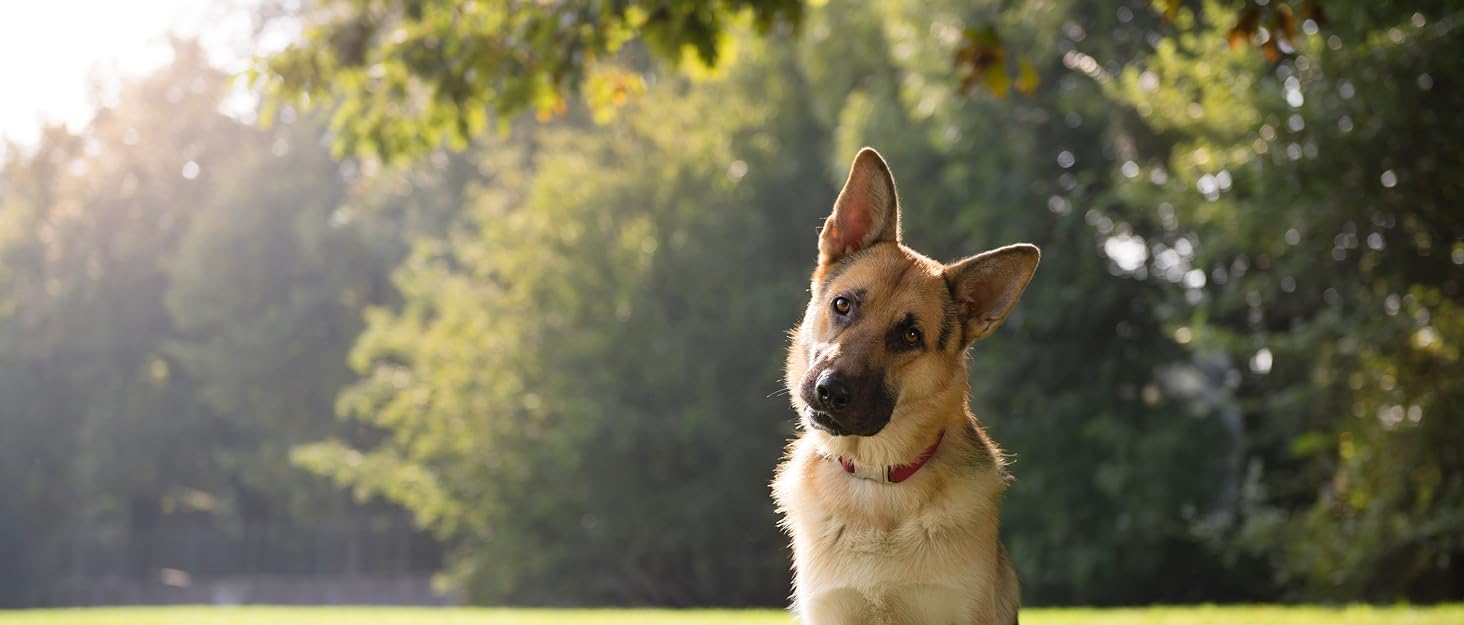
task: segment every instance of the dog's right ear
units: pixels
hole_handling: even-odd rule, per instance
[[[884,159],[873,148],[865,147],[856,155],[847,180],[821,233],[819,244],[819,264],[827,267],[845,255],[884,241],[900,242],[899,208],[893,176]]]
[[[1037,268],[1041,254],[1036,246],[1028,244],[1013,244],[977,255],[947,266],[944,273],[962,323],[966,343],[988,336],[1000,326],[1017,302]]]

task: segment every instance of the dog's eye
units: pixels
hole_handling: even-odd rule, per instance
[[[834,310],[841,315],[846,315],[852,310],[852,305],[849,299],[844,297],[837,297],[832,304]]]
[[[909,328],[902,334],[902,340],[908,345],[913,346],[918,344],[921,340],[921,334],[919,330],[915,328]]]

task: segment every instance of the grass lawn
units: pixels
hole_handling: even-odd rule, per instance
[[[726,624],[791,625],[791,619],[780,611],[662,610],[532,610],[461,608],[406,608],[165,607],[159,608],[118,608],[0,611],[0,625],[416,625],[672,625]],[[1021,611],[1021,625],[1464,625],[1464,604],[1439,607],[1360,607],[1334,608],[1308,607],[1192,607],[1125,609],[1030,609]]]

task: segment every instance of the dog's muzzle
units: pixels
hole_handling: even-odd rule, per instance
[[[835,368],[830,368],[807,377],[801,389],[802,398],[809,408],[808,420],[811,425],[836,436],[872,436],[880,432],[888,422],[893,411],[894,400],[884,386],[882,373],[872,372],[856,376],[847,374]]]

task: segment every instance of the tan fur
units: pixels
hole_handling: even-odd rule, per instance
[[[966,355],[971,341],[995,329],[1015,302],[1036,264],[1035,247],[1007,248],[947,267],[900,244],[893,179],[876,152],[862,150],[820,241],[821,254],[804,319],[793,332],[786,365],[786,382],[802,420],[802,432],[789,446],[772,485],[784,529],[791,536],[795,574],[794,609],[803,625],[1010,625],[1015,622],[1020,592],[1014,570],[998,539],[999,503],[1008,481],[1002,454],[968,409]],[[894,397],[894,407],[884,428],[872,436],[836,436],[813,426],[800,388],[811,371],[832,365],[881,368]],[[915,475],[898,485],[862,479],[845,472],[834,458],[843,457],[864,465],[908,464],[943,433],[937,453]],[[910,313],[919,319],[930,348],[914,354],[885,349],[887,329]],[[859,322],[837,331],[829,307],[830,297],[855,289],[863,293]],[[871,232],[833,232],[840,210],[887,211],[849,223],[874,225]],[[960,321],[944,350],[935,348],[940,323],[949,310],[960,310]],[[846,197],[870,186],[869,177],[881,174],[889,188],[875,184],[867,193],[871,206],[845,207]]]

